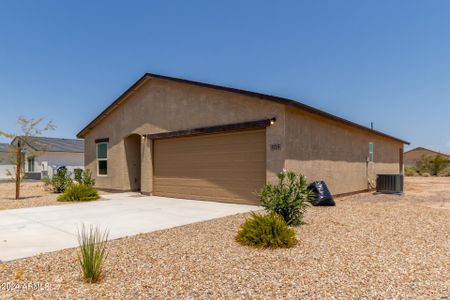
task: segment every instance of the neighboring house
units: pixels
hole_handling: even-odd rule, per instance
[[[404,153],[404,161],[406,166],[414,165],[417,161],[419,161],[424,158],[431,158],[437,155],[440,155],[450,161],[450,155],[442,153],[422,147],[417,147]]]
[[[292,100],[231,88],[152,74],[146,74],[132,86],[80,132],[76,137],[85,139],[85,166],[92,171],[98,188],[120,191],[139,190],[143,193],[161,196],[242,203],[260,203],[255,193],[267,182],[276,182],[276,174],[284,169],[302,173],[310,180],[325,180],[334,195],[365,191],[372,188],[377,173],[403,173],[403,148],[405,141],[371,129]]]
[[[51,177],[59,166],[65,166],[69,172],[73,174],[73,170],[77,168],[84,169],[84,141],[77,139],[54,138],[46,137],[32,137],[30,143],[24,145],[24,151],[25,155],[24,162],[25,173],[29,179],[40,179],[47,176]],[[13,145],[21,137],[17,137],[12,141]],[[39,154],[34,158],[31,154],[35,153]]]
[[[15,171],[15,165],[11,163],[10,158],[9,149],[8,151],[9,144],[7,143],[0,143],[0,180],[10,179],[10,176],[8,176],[8,171],[12,173],[16,172]]]

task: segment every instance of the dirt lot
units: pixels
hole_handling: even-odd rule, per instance
[[[22,182],[21,187],[20,199],[18,200],[14,199],[15,193],[15,184],[10,182],[0,182],[0,210],[9,209],[44,206],[53,205],[63,205],[72,204],[72,202],[58,202],[57,199],[58,195],[46,189],[43,183],[34,181],[36,182]],[[102,195],[108,193],[104,192],[98,192]]]
[[[366,194],[363,200],[372,203],[388,203],[392,205],[411,206],[416,206],[437,208],[450,210],[450,177],[405,177],[405,196],[389,195],[383,195],[383,198],[376,194]],[[360,195],[356,195],[348,198],[360,198]]]
[[[41,182],[23,182],[21,185],[21,197],[18,201],[14,199],[15,193],[15,184],[10,182],[0,182],[0,210],[7,209],[30,207],[53,205],[60,205],[65,203],[55,201],[58,195],[44,189],[44,184]]]
[[[66,298],[167,299],[199,298],[204,299],[270,299],[281,298],[304,299],[448,299],[450,284],[449,227],[450,211],[444,207],[448,207],[450,185],[448,179],[424,178],[407,179],[408,193],[404,196],[373,195],[369,193],[337,199],[337,207],[311,207],[306,216],[307,224],[296,229],[299,243],[295,248],[271,251],[256,250],[239,245],[233,240],[238,228],[248,215],[239,215],[113,241],[108,246],[109,254],[105,270],[105,275],[101,283],[90,285],[82,282],[77,264],[76,250],[70,249],[12,262],[0,264],[0,277],[3,284],[0,297]],[[6,292],[4,287],[9,283],[33,284],[43,288],[39,291],[20,289]]]

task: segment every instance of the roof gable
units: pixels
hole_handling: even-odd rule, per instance
[[[416,148],[406,151],[405,154],[410,153],[416,151],[426,151],[431,153],[431,154],[444,156],[445,157],[450,158],[450,155],[448,154],[437,151],[422,147],[416,147]]]
[[[77,134],[77,138],[84,138],[88,132],[120,105],[124,102],[151,78],[155,78],[167,80],[209,88],[222,90],[254,97],[263,100],[270,101],[289,106],[340,122],[352,127],[358,128],[387,138],[392,139],[405,144],[409,144],[409,142],[400,139],[376,130],[364,126],[345,119],[320,110],[297,101],[290,99],[254,92],[228,87],[223,86],[177,78],[155,74],[150,73],[146,73],[102,112],[84,128]]]

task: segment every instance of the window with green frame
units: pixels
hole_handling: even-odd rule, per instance
[[[107,175],[108,173],[108,152],[108,144],[106,143],[98,143],[97,146],[97,175]]]
[[[369,145],[369,161],[372,162],[374,161],[374,146],[373,142],[370,142]]]

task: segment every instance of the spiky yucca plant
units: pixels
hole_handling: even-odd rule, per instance
[[[287,225],[283,218],[275,213],[271,213],[263,215],[261,214],[252,213],[251,218],[247,219],[244,224],[242,224],[236,237],[236,241],[244,245],[260,248],[285,248],[294,246],[297,242],[295,235],[295,231]]]
[[[314,192],[308,189],[308,184],[305,176],[291,172],[286,172],[284,171],[277,174],[279,180],[277,184],[266,184],[259,193],[261,200],[261,204],[267,211],[276,213],[283,217],[288,225],[300,225],[302,222],[304,214],[314,196]]]
[[[89,283],[95,283],[101,278],[103,265],[107,256],[106,249],[106,245],[109,233],[107,230],[101,232],[99,228],[91,225],[87,229],[83,223],[81,231],[78,234],[79,249],[78,254],[78,259],[85,281]]]

